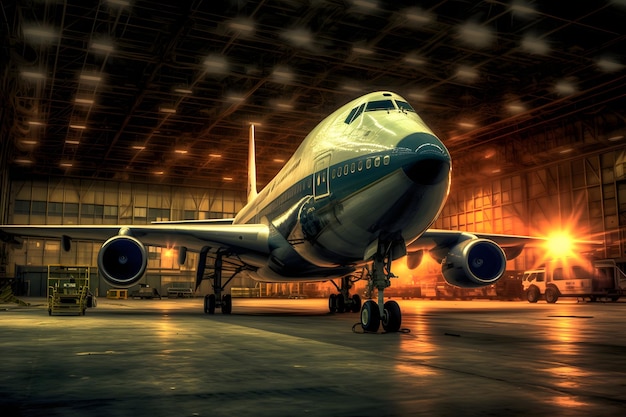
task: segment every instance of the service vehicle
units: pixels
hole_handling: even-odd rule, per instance
[[[573,297],[595,301],[602,299],[616,301],[622,296],[626,295],[626,274],[618,267],[613,259],[596,260],[590,259],[567,258],[565,259],[551,260],[538,269],[525,271],[522,280],[523,289],[527,299],[530,303],[534,303],[543,298],[549,303],[555,303],[560,297]]]

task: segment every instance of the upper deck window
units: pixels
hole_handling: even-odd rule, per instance
[[[406,111],[415,112],[415,111],[410,104],[404,101],[396,100],[396,104],[397,104],[399,109],[402,110]]]
[[[387,110],[387,111],[396,109],[394,105],[392,100],[375,100],[377,101],[372,101],[367,103],[367,105],[365,109],[366,113],[368,111]]]

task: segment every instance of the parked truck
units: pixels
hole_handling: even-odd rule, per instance
[[[534,270],[525,271],[522,280],[523,289],[527,299],[530,303],[534,303],[543,298],[549,303],[555,303],[560,297],[573,297],[595,301],[602,299],[616,301],[622,296],[626,295],[626,274],[618,267],[613,259],[596,260],[592,259],[574,259],[568,258],[561,260],[554,260],[547,262],[544,266]]]

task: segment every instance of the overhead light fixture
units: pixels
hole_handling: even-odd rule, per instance
[[[21,70],[21,75],[25,78],[35,80],[41,80],[46,78],[46,77],[43,72],[28,70],[23,70],[22,72]]]
[[[93,41],[91,44],[91,48],[97,52],[102,53],[106,53],[106,54],[110,53],[114,51],[114,47],[112,41],[103,39],[101,40]]]
[[[13,161],[16,163],[25,165],[32,164],[33,162],[33,160],[26,158],[17,158]]]
[[[613,142],[621,140],[624,138],[624,135],[616,135],[608,138],[607,140]]]
[[[165,172],[161,170],[162,171],[154,171],[153,173],[156,175],[164,175]]]
[[[175,153],[183,155],[188,153],[188,151],[183,149],[177,149],[176,148]]]
[[[75,129],[83,130],[87,128],[86,125],[78,124],[70,124],[69,127]]]
[[[89,83],[98,83],[102,81],[102,77],[99,75],[95,74],[81,73],[79,76],[80,81],[86,82]]]
[[[69,168],[73,166],[73,163],[71,162],[62,162],[61,161],[60,166],[65,168]]]
[[[50,26],[35,24],[36,25],[26,26],[23,28],[23,32],[24,38],[34,43],[48,44],[52,43],[59,38],[59,34],[57,30]]]
[[[559,153],[562,154],[567,154],[573,152],[574,149],[572,148],[567,148],[560,150]]]
[[[274,157],[273,162],[280,163],[284,163],[285,161],[284,159],[276,158],[275,159]]]
[[[466,121],[464,121],[458,123],[458,126],[465,129],[471,129],[476,127],[476,125],[474,123]]]
[[[147,147],[139,145],[135,145],[131,147],[133,148],[131,149],[138,150],[143,150]]]
[[[211,54],[206,57],[203,63],[208,73],[219,74],[223,74],[228,71],[229,65],[227,59],[223,56],[219,54]]]
[[[208,155],[209,157],[214,158],[220,158],[223,156],[220,154],[216,154],[212,153]]]
[[[231,177],[223,177],[223,180],[226,181],[231,181],[234,179]]]
[[[75,139],[66,139],[65,142],[66,144],[71,145],[79,145],[80,143],[80,141]]]
[[[30,120],[26,123],[31,126],[42,126],[45,124],[41,121],[35,120]]]
[[[37,140],[29,139],[24,139],[19,142],[22,144],[28,146],[33,146],[38,144],[39,143]]]
[[[167,107],[161,107],[160,106],[159,111],[163,113],[174,114],[177,112],[175,108]]]
[[[76,105],[77,104],[81,104],[90,105],[94,104],[94,100],[93,99],[85,98],[81,98],[77,97],[75,100]]]
[[[193,92],[191,89],[182,87],[177,87],[179,88],[174,88],[174,90],[172,91],[182,94],[192,94]]]
[[[106,1],[108,5],[122,8],[126,8],[130,7],[130,2],[127,0],[108,0]]]

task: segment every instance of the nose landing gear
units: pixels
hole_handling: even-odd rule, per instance
[[[362,329],[366,332],[377,332],[381,323],[385,332],[399,332],[402,320],[400,307],[397,302],[391,300],[384,302],[384,289],[390,286],[390,279],[395,277],[391,271],[391,264],[393,259],[391,255],[391,245],[386,247],[382,244],[378,244],[378,249],[373,259],[371,271],[368,274],[367,294],[369,298],[375,288],[378,293],[378,303],[372,300],[366,301],[361,309],[361,323]]]

